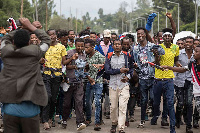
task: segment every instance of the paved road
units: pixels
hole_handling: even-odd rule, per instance
[[[158,125],[150,125],[150,121],[147,121],[145,125],[145,128],[137,128],[137,126],[140,122],[140,108],[138,107],[136,107],[135,112],[135,117],[136,121],[134,122],[130,122],[130,126],[125,128],[125,132],[128,133],[168,133],[170,132],[169,127],[162,127],[160,123],[161,122],[161,118],[158,119]],[[61,125],[58,125],[56,122],[56,127],[54,127],[47,131],[44,131],[42,128],[42,123],[41,126],[41,133],[80,133],[76,131],[75,115],[73,115],[71,119],[67,122],[68,125],[66,129],[62,129]],[[94,126],[94,110],[93,112],[92,121],[93,121],[90,126],[86,127],[86,129],[82,130],[81,133],[109,133],[110,127],[111,127],[111,123],[110,119],[107,119],[103,118],[105,125],[102,125],[101,128],[102,128],[101,131],[95,131],[93,130]],[[176,132],[179,133],[185,133],[185,129],[186,127],[185,125],[181,125],[180,129],[176,129]],[[193,132],[195,133],[199,133],[200,131],[200,129],[193,129]],[[56,121],[58,121],[58,118],[56,118]]]

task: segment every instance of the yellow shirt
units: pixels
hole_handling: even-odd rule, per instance
[[[65,46],[59,43],[55,44],[57,45],[51,46],[50,47],[47,51],[45,55],[45,59],[47,60],[45,63],[45,67],[52,68],[56,68],[58,69],[62,68],[62,57],[67,55],[66,49]],[[54,72],[55,76],[59,76],[63,74],[60,72]],[[44,71],[44,74],[51,75],[51,71]]]
[[[160,60],[160,64],[161,66],[163,65],[170,66],[174,66],[174,58],[178,56],[179,54],[179,49],[178,45],[172,44],[171,44],[170,48],[165,48],[167,47],[163,44],[159,44],[165,51],[165,55],[162,55]],[[171,71],[173,70],[163,71],[159,69],[155,68],[155,78],[163,79],[164,78],[173,78],[175,77],[173,71]]]

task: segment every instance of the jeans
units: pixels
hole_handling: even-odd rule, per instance
[[[85,98],[85,102],[86,116],[86,120],[89,121],[91,120],[92,105],[93,95],[94,94],[95,106],[96,110],[95,108],[95,124],[100,124],[101,121],[100,120],[101,104],[101,99],[103,87],[103,84],[99,83],[94,83],[96,84],[92,85],[88,82],[86,87]]]
[[[139,83],[141,94],[141,120],[145,120],[146,111],[147,105],[149,98],[147,97],[150,97],[150,101],[153,101],[153,87],[154,79],[139,79]]]
[[[161,95],[164,94],[166,95],[167,103],[169,112],[170,124],[170,133],[175,133],[175,118],[174,101],[174,84],[173,79],[166,79],[164,80],[155,80],[153,94],[154,92],[154,100],[153,104],[154,108],[154,117],[159,116],[160,114],[160,105]]]
[[[166,94],[165,93],[167,92],[164,92],[163,95],[163,106],[162,119],[166,119],[167,121],[168,112],[168,108]]]
[[[52,78],[50,77],[52,76],[44,74],[46,75],[43,76],[43,82],[44,80],[45,87],[47,91],[48,97],[48,103],[44,108],[43,106],[42,113],[42,121],[43,123],[48,122],[49,119],[52,119],[55,112],[56,102],[57,104],[57,98],[59,91],[59,89],[61,82],[62,79],[61,76],[55,77],[56,78]]]
[[[193,84],[189,81],[186,80],[183,88],[175,86],[176,94],[177,95],[178,103],[176,109],[176,118],[177,122],[180,122],[181,118],[181,114],[183,110],[183,105],[186,112],[186,121],[187,119],[186,123],[187,127],[191,128],[192,127],[191,123],[192,121],[193,105]]]

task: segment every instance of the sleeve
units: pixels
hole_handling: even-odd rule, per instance
[[[120,69],[112,69],[111,67],[110,60],[107,58],[106,57],[105,65],[104,65],[106,73],[109,75],[113,75],[120,74]]]
[[[67,52],[64,45],[60,46],[62,47],[61,55],[62,57],[67,55]]]
[[[40,39],[38,40],[42,40],[41,41],[40,49],[44,52],[46,52],[48,49],[51,42],[51,40],[49,36],[50,35],[46,35],[48,34],[44,31],[40,29],[36,29],[36,30],[32,32],[36,34],[36,36]]]
[[[179,56],[179,48],[177,44],[176,51],[176,56],[175,54],[176,57]]]
[[[15,30],[11,32],[3,37],[1,41],[1,49],[7,44],[12,44],[14,36],[17,30]]]

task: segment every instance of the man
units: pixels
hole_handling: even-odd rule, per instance
[[[47,50],[50,43],[50,39],[48,35],[44,31],[40,30],[33,26],[27,18],[19,18],[20,21],[24,29],[16,30],[3,37],[1,46],[2,50],[2,54],[1,56],[4,63],[4,67],[0,75],[0,96],[1,94],[0,100],[3,104],[4,116],[3,120],[4,122],[4,133],[39,133],[40,128],[39,121],[40,106],[46,106],[48,101],[47,93],[44,84],[40,70],[40,66],[39,61]],[[36,45],[29,45],[30,34],[27,30],[34,33],[41,41],[40,47]],[[12,44],[14,40],[14,45]]]
[[[88,77],[89,82],[87,83],[85,95],[86,103],[85,107],[86,113],[86,123],[88,126],[91,122],[91,118],[92,106],[93,95],[94,95],[95,105],[95,125],[94,130],[98,131],[102,128],[100,126],[101,122],[100,118],[101,106],[101,98],[103,87],[103,81],[102,77],[96,79],[98,70],[101,68],[98,66],[105,63],[105,57],[98,52],[95,52],[94,47],[95,47],[95,43],[94,41],[90,39],[86,39],[85,42],[85,52],[87,55],[86,60],[89,66]]]
[[[104,56],[106,57],[108,53],[113,52],[113,50],[112,45],[110,41],[111,35],[111,31],[109,30],[104,30],[103,33],[103,41],[102,41],[98,44],[95,46],[95,50],[99,52]],[[110,119],[110,106],[109,102],[110,104],[109,99],[109,86],[108,88],[109,77],[105,75],[103,75],[104,82],[103,85],[103,90],[105,97],[104,108],[105,112],[104,113],[106,117],[106,119]]]
[[[180,128],[181,122],[181,115],[183,111],[183,106],[186,111],[185,115],[186,113],[185,119],[187,120],[186,123],[187,132],[192,132],[192,127],[191,123],[192,121],[193,105],[192,100],[193,102],[193,95],[192,91],[193,91],[192,77],[191,73],[187,71],[188,72],[182,73],[177,73],[175,78],[174,81],[176,93],[177,98],[178,102],[176,108],[176,127],[179,128]],[[185,38],[186,42],[185,45],[185,49],[183,49],[180,53],[179,57],[179,61],[182,66],[187,66],[189,63],[190,62],[194,60],[193,57],[193,44],[194,38],[189,36]]]
[[[46,53],[45,56],[45,63],[44,74],[43,78],[48,95],[48,102],[47,106],[43,107],[42,114],[42,121],[44,125],[44,129],[47,130],[52,126],[52,121],[55,111],[55,109],[57,101],[57,97],[59,90],[60,85],[62,80],[62,64],[65,65],[66,65],[72,60],[77,57],[76,56],[75,54],[70,60],[66,60],[66,55],[67,55],[66,51],[65,46],[59,43],[57,43],[57,38],[56,31],[54,30],[48,30],[47,32],[51,39],[51,42],[50,47]]]
[[[174,75],[173,71],[163,71],[159,69],[155,68],[155,78],[154,89],[153,93],[155,97],[154,98],[153,107],[154,111],[154,115],[152,119],[151,120],[151,125],[155,125],[157,124],[157,120],[160,114],[160,108],[159,110],[161,97],[162,94],[166,96],[167,104],[169,113],[170,123],[170,133],[175,133],[175,120],[174,101],[174,83],[173,81]],[[180,65],[180,64],[178,60],[179,50],[179,46],[171,43],[173,36],[172,34],[173,30],[171,29],[165,28],[167,29],[163,29],[163,37],[164,43],[159,45],[165,50],[165,54],[161,56],[159,54],[155,54],[155,63],[158,65],[165,65],[172,66],[175,64],[178,68]]]
[[[176,44],[179,46],[179,50],[180,50],[184,49],[184,45],[185,43],[183,38],[179,38],[181,39],[178,39]]]
[[[111,33],[111,42],[113,43],[117,38],[117,34],[115,33]]]
[[[68,33],[68,41],[66,51],[70,50],[75,49],[74,41],[75,39],[75,34],[73,30],[69,30]]]
[[[127,53],[124,53],[120,50],[122,50],[121,41],[119,40],[115,40],[113,46],[114,51],[113,53],[109,53],[106,59],[105,66],[105,70],[108,75],[110,75],[109,89],[110,105],[110,113],[112,124],[111,130],[110,131],[111,133],[115,133],[117,125],[118,125],[119,129],[119,133],[125,133],[124,129],[125,127],[126,113],[128,100],[130,95],[129,94],[129,86],[128,82],[130,77],[132,77],[133,72],[133,68],[132,61],[130,57]],[[119,103],[119,109],[118,106],[118,101]]]
[[[199,45],[195,48],[194,53],[194,58],[195,60],[190,62],[188,65],[189,66],[178,67],[166,66],[162,66],[164,69],[169,70],[173,70],[175,72],[183,73],[187,71],[191,71],[192,75],[193,88],[193,92],[195,100],[195,107],[199,113],[200,111],[200,84],[199,85],[200,81],[199,76],[200,76],[199,71],[200,73],[200,47]],[[188,133],[193,133],[192,131]],[[187,130],[186,131],[187,133]]]
[[[194,39],[194,42],[193,49],[197,48],[195,47],[199,45],[200,45],[200,40],[198,39]]]
[[[74,98],[76,114],[76,117],[77,131],[79,131],[85,128],[87,126],[83,123],[85,122],[83,108],[83,99],[84,93],[82,79],[75,76],[75,71],[77,68],[76,64],[75,63],[76,59],[78,59],[84,61],[85,61],[85,54],[83,53],[84,47],[84,40],[80,38],[77,38],[75,41],[75,45],[76,49],[69,50],[67,53],[67,60],[71,59],[74,56],[72,55],[76,55],[76,58],[72,60],[70,64],[66,66],[66,71],[67,75],[66,76],[69,81],[70,87],[69,87],[67,92],[64,92],[63,109],[63,118],[62,127],[65,128],[67,127],[67,120],[71,112],[72,104],[71,105],[72,95]]]
[[[92,39],[96,44],[97,39],[96,32],[90,32],[90,39]]]
[[[140,127],[144,127],[145,121],[146,120],[148,120],[148,114],[146,113],[148,100],[150,104],[151,107],[153,103],[153,92],[154,74],[154,68],[150,66],[151,65],[146,62],[153,62],[154,60],[154,56],[152,50],[152,49],[155,44],[151,43],[147,40],[147,34],[148,34],[145,28],[144,28],[141,27],[136,29],[137,35],[138,45],[133,47],[133,52],[135,63],[137,63],[139,70],[139,83],[141,94],[141,123],[137,126]],[[160,51],[164,50],[162,48],[158,47],[158,50]],[[164,54],[161,52],[160,52],[160,53]],[[149,100],[150,98],[150,102]]]

